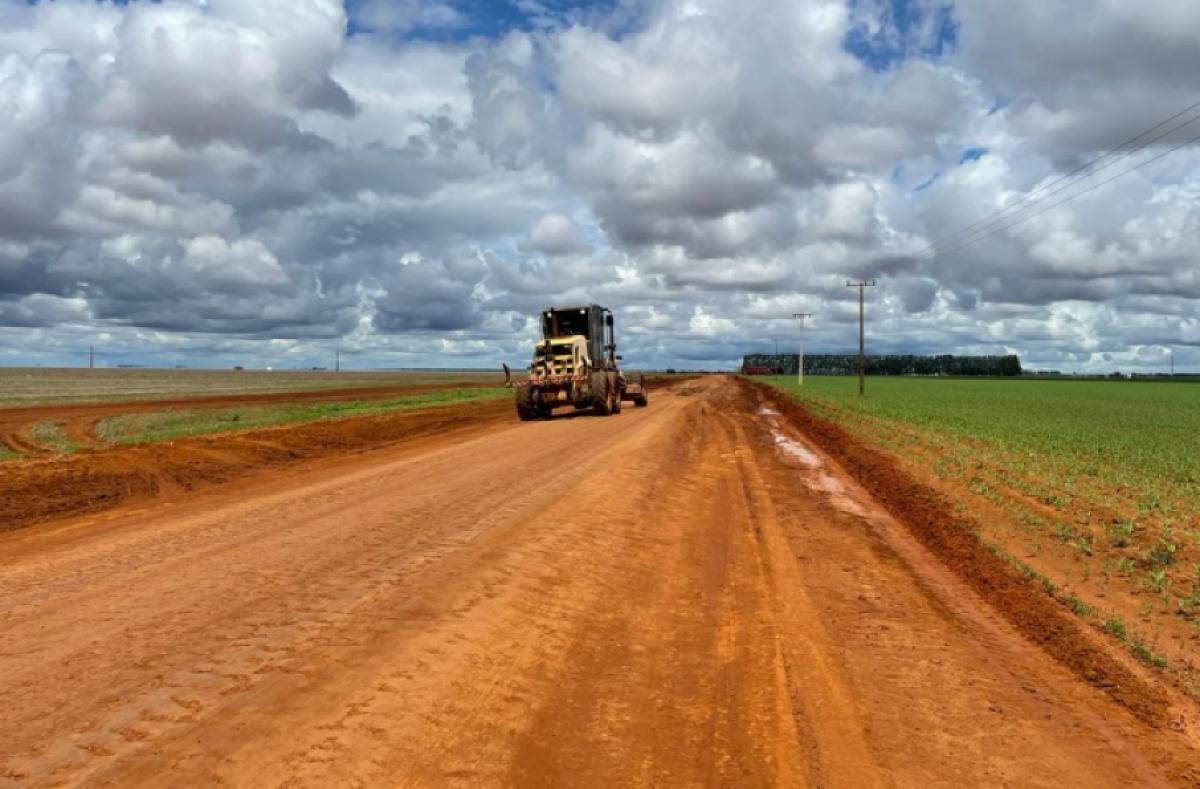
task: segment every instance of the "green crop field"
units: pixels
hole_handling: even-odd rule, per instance
[[[1190,665],[1200,643],[1200,383],[1143,381],[914,378],[868,378],[866,398],[859,398],[857,377],[806,377],[802,390],[793,377],[760,378],[805,405],[811,412],[838,423],[863,442],[891,453],[908,471],[947,492],[981,523],[980,537],[1022,567],[1068,605],[1120,632],[1140,658],[1165,653]],[[1130,634],[1140,629],[1149,648]]]
[[[159,370],[144,369],[0,368],[0,407],[60,403],[75,403],[219,396],[227,395],[279,393],[367,387],[447,385],[466,383],[502,382],[502,372],[412,371],[346,372],[312,371]]]
[[[772,378],[770,382],[825,414],[876,425],[899,424],[956,440],[977,442],[993,450],[1039,465],[1061,465],[1078,474],[1136,483],[1150,490],[1167,489],[1194,497],[1200,484],[1200,384],[1127,381],[995,379],[871,378],[867,397],[858,398],[856,377],[808,377],[802,393],[793,378]]]
[[[462,388],[416,394],[382,400],[299,404],[260,405],[231,408],[197,409],[171,409],[110,417],[99,422],[94,431],[98,439],[117,444],[133,444],[169,440],[191,436],[399,411],[494,399],[511,395],[510,389],[498,388]]]

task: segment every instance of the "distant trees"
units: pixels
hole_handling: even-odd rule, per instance
[[[870,355],[865,358],[866,372],[871,375],[960,376],[1019,376],[1023,372],[1017,355],[991,356],[964,356],[946,355],[928,356],[905,354],[901,355]],[[858,358],[856,354],[805,354],[805,373],[820,375],[855,375],[858,371]],[[798,354],[749,354],[743,357],[743,368],[768,368],[780,375],[797,374]]]
[[[1018,376],[1022,374],[1022,368],[1020,364],[1019,359],[1016,355],[1005,355],[999,357],[1000,375],[1005,376]]]

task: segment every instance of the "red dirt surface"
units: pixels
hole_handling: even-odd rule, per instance
[[[1130,675],[1151,698],[1146,708],[1080,679],[1060,653],[1075,642],[1027,638],[1017,595],[1036,608],[1038,591],[994,577],[981,587],[952,562],[958,541],[922,538],[910,519],[941,523],[938,507],[880,500],[855,478],[921,495],[850,449],[844,465],[781,415],[761,412],[764,401],[747,385],[716,376],[652,392],[650,407],[612,416],[517,423],[508,402],[452,434],[423,434],[355,454],[288,462],[222,485],[0,535],[0,785],[579,786],[1194,786],[1199,753],[1186,725],[1176,732],[1149,679]]]

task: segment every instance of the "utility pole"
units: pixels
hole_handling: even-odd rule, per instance
[[[340,349],[335,352],[335,372],[340,372]]]
[[[847,287],[858,287],[859,293],[859,396],[865,396],[865,363],[864,340],[864,288],[877,285],[874,279],[855,281],[847,281]]]
[[[89,369],[94,369],[94,344],[89,347]]]
[[[1171,376],[1174,377],[1175,373],[1175,364],[1174,349],[1172,345],[1170,348],[1170,362]]]
[[[799,342],[798,375],[798,386],[803,386],[804,378],[804,340],[805,318],[812,318],[812,313],[793,313],[793,318],[798,319],[800,323]]]

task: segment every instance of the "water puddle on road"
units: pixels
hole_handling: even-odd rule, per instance
[[[821,459],[805,446],[783,434],[777,427],[771,427],[771,433],[777,447],[784,453],[794,458],[809,468],[819,468],[822,464]]]
[[[781,414],[768,404],[761,407],[757,413],[767,417],[771,435],[775,445],[784,456],[800,464],[806,471],[804,475],[809,488],[825,495],[835,507],[848,514],[865,517],[867,513],[859,503],[851,498],[844,484],[825,469],[823,459],[801,441],[788,435],[779,427],[777,418]]]
[[[844,485],[836,478],[827,474],[821,474],[815,482],[815,487],[828,495],[837,507],[846,513],[865,517],[867,513],[859,504],[850,497]]]

